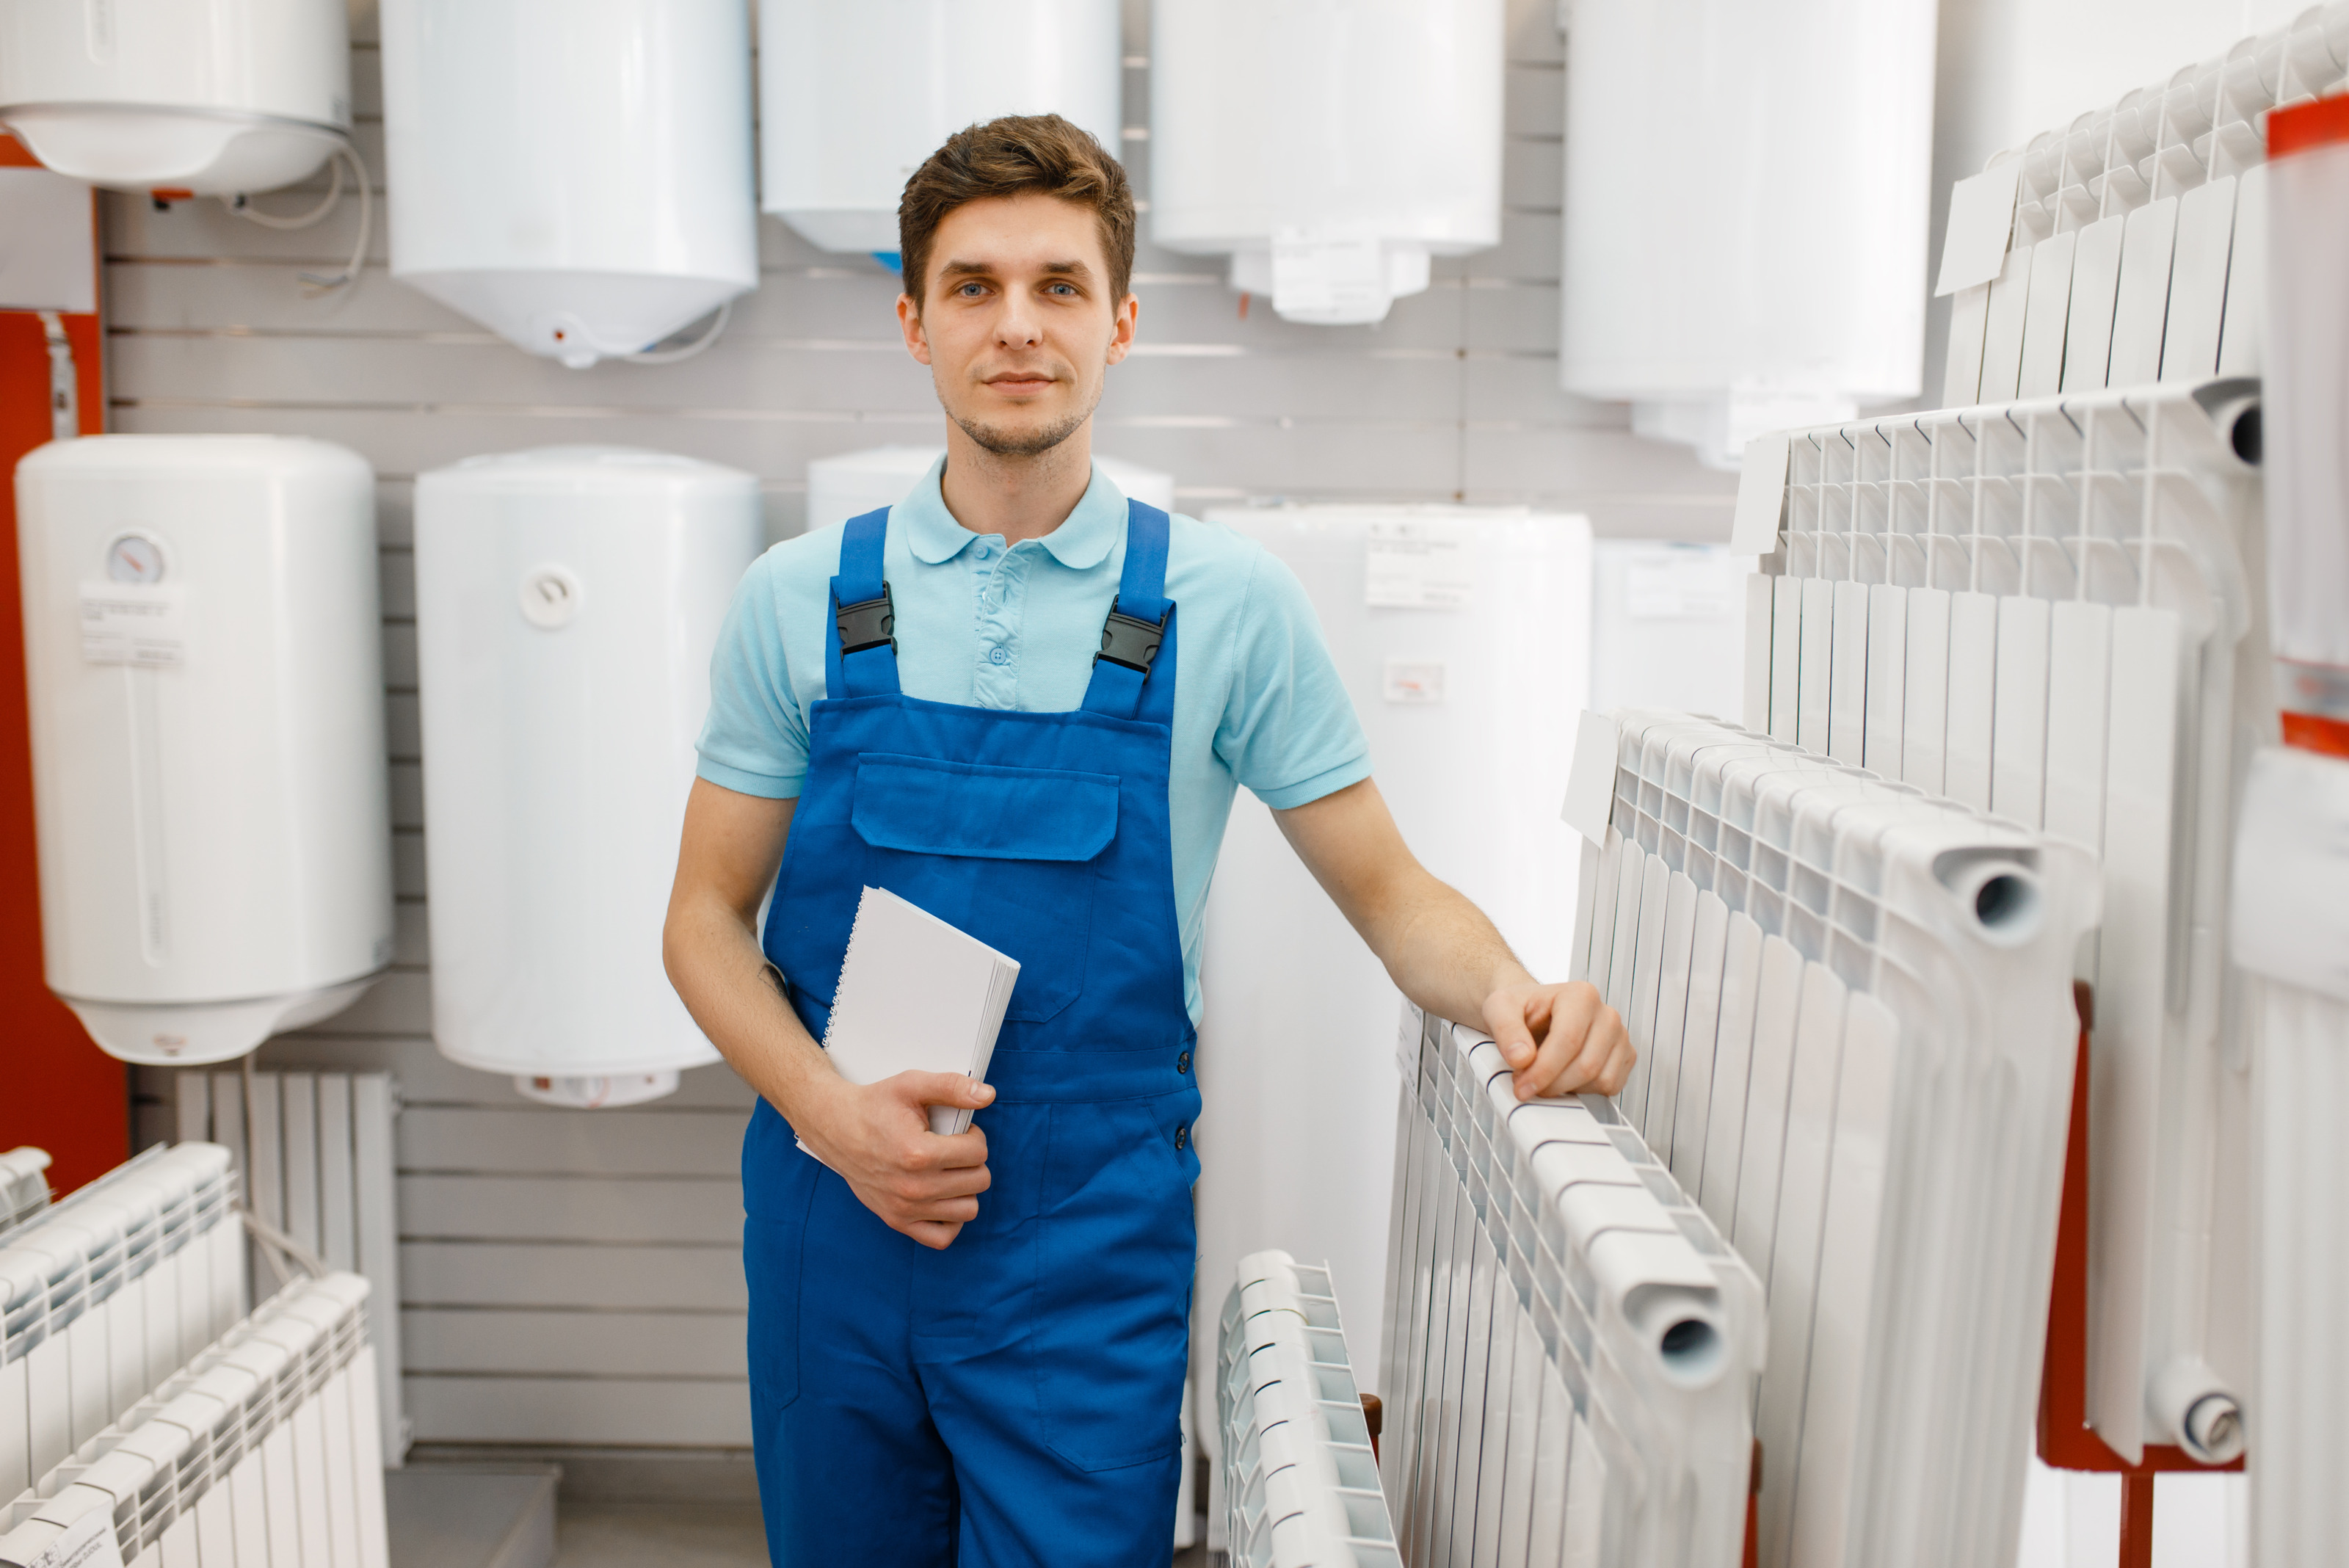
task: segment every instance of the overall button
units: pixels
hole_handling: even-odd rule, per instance
[[[1187,1147],[1187,1124],[1178,1124],[1174,1135],[1174,1146],[1179,1152]]]
[[[1179,1054],[1176,1064],[1178,1074],[1188,1074],[1192,1059],[1191,1053],[1186,1050]]]
[[[1008,653],[1004,648],[999,646],[990,649],[988,656],[989,662],[999,667],[1008,661]]]

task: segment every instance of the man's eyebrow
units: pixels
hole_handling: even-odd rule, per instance
[[[940,275],[948,278],[997,275],[1000,269],[991,264],[972,260],[950,259],[940,265]],[[1080,258],[1043,263],[1039,270],[1047,275],[1088,279],[1092,276],[1090,266]]]

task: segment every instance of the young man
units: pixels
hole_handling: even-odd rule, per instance
[[[1276,560],[1234,534],[1125,502],[1091,463],[1091,420],[1106,376],[1134,341],[1133,203],[1120,166],[1082,130],[1044,116],[1000,119],[957,133],[911,178],[901,204],[901,330],[947,412],[947,458],[899,505],[777,545],[746,575],[721,639],[665,941],[669,975],[703,1029],[761,1096],[743,1151],[754,1442],[771,1553],[777,1564],[1133,1564],[1169,1559],[1194,1252],[1196,967],[1205,893],[1237,784],[1272,805],[1288,841],[1407,994],[1437,1014],[1481,1023],[1503,1047],[1521,1096],[1620,1087],[1632,1060],[1621,1023],[1588,986],[1537,983],[1478,910],[1413,859],[1370,777],[1365,743],[1299,584]],[[833,1073],[819,1044],[862,886],[886,887],[1022,961],[987,1084],[916,1073],[858,1087]],[[944,1137],[926,1129],[927,1105],[975,1107],[972,1130]],[[772,885],[761,952],[758,906]]]

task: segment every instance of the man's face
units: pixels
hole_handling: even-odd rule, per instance
[[[952,211],[936,231],[926,265],[925,304],[902,295],[896,305],[906,344],[914,358],[931,368],[936,389],[948,417],[983,449],[1008,456],[1031,456],[1052,449],[1083,425],[1100,400],[1107,367],[1123,359],[1133,339],[1139,306],[1132,295],[1113,300],[1097,220],[1090,209],[1040,193],[973,201]]]

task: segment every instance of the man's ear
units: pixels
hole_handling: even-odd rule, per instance
[[[896,311],[904,340],[909,355],[916,361],[926,366],[932,363],[931,353],[923,327],[919,304],[907,293],[901,292],[896,302]]]
[[[1117,306],[1116,322],[1107,350],[1105,364],[1115,365],[1127,356],[1137,335],[1139,303],[1138,296],[1130,292]]]

